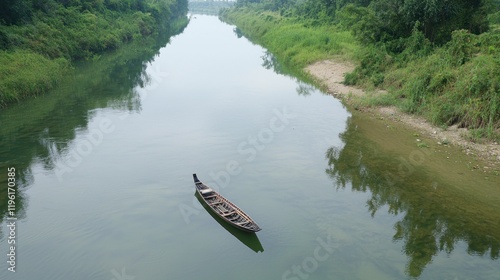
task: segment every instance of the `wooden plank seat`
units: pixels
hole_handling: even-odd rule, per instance
[[[230,212],[222,215],[226,217],[232,215],[236,213],[236,211],[232,211]]]
[[[223,201],[217,201],[213,202],[210,202],[209,205],[213,206],[217,206],[216,205],[224,203]]]
[[[214,191],[210,188],[204,188],[206,189],[201,189],[200,192],[202,195],[208,194],[213,192]]]
[[[217,205],[216,208],[218,209],[223,213],[225,213],[229,211],[229,210],[221,205]]]

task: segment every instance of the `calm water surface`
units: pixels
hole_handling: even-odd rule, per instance
[[[491,193],[486,200],[468,194],[469,182],[463,179],[463,186],[445,180],[424,162],[429,155],[417,149],[402,155],[390,152],[370,140],[370,131],[378,131],[359,116],[350,114],[339,101],[294,78],[279,74],[269,65],[266,50],[235,34],[232,27],[211,16],[195,16],[182,34],[173,37],[157,54],[140,52],[133,46],[78,67],[73,75],[55,92],[4,110],[0,114],[1,209],[3,217],[0,244],[0,273],[1,279],[73,280],[86,279],[215,279],[500,279],[500,222],[498,176],[478,183]],[[193,173],[245,210],[264,229],[256,234],[244,234],[225,225],[204,209],[194,195]],[[19,188],[16,200],[17,229],[16,234],[16,273],[7,272],[7,167],[15,167]]]

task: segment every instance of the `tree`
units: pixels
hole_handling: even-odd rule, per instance
[[[2,0],[2,2],[0,5],[0,23],[9,25],[25,23],[30,21],[32,16],[32,2],[29,0]]]
[[[372,9],[366,7],[362,7],[351,4],[347,4],[339,13],[339,19],[342,25],[350,29],[355,37],[360,41],[365,44],[374,43],[381,40],[382,30],[382,24],[380,20]]]
[[[383,31],[389,35],[388,38],[396,39],[402,37],[408,37],[416,23],[420,22],[420,29],[428,39],[439,44],[443,44],[451,39],[451,32],[460,29],[466,29],[473,33],[479,33],[487,31],[488,27],[486,19],[486,14],[482,8],[489,0],[384,0],[374,0],[370,6],[384,24]]]

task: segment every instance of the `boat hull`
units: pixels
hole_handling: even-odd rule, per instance
[[[195,183],[197,193],[204,202],[215,214],[228,223],[234,227],[243,231],[252,232],[257,232],[262,229],[253,221],[253,219],[234,204],[218,193],[203,183],[197,178],[196,174],[193,174],[193,178]]]
[[[198,201],[203,207],[206,212],[223,228],[236,238],[243,244],[245,245],[256,253],[265,251],[256,233],[254,232],[249,232],[236,227],[229,223],[214,212],[212,208],[210,208],[200,196],[198,192],[194,192],[194,195]]]

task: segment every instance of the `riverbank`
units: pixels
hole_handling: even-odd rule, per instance
[[[248,7],[242,7],[224,11],[220,16],[225,21],[236,26],[235,33],[244,35],[252,41],[263,46],[273,54],[272,65],[276,71],[307,81],[316,81],[321,88],[336,95],[341,95],[351,109],[365,112],[385,121],[392,120],[405,123],[417,131],[412,134],[419,135],[427,134],[442,145],[458,145],[467,155],[478,157],[489,163],[480,165],[490,170],[490,163],[498,165],[500,153],[496,143],[500,142],[499,119],[500,102],[497,85],[499,79],[495,74],[498,70],[498,66],[495,62],[497,49],[490,46],[496,42],[496,33],[487,33],[479,35],[470,34],[465,31],[454,32],[450,43],[442,47],[426,45],[426,49],[412,51],[412,42],[429,44],[420,32],[414,32],[406,44],[408,48],[399,54],[389,53],[379,46],[362,44],[349,31],[331,23],[318,24],[298,17],[282,15],[268,10]],[[426,147],[427,143],[416,143],[421,147]],[[492,167],[498,173],[499,167]],[[470,168],[479,168],[475,165]]]
[[[389,126],[394,123],[401,123],[412,129],[414,133],[416,145],[423,148],[427,148],[429,144],[422,141],[422,137],[433,139],[434,144],[445,146],[450,145],[457,146],[467,155],[481,160],[483,163],[469,166],[472,169],[478,169],[486,173],[498,175],[500,171],[500,146],[498,142],[484,139],[482,143],[474,142],[467,138],[468,132],[467,128],[459,128],[456,125],[446,128],[433,125],[423,117],[409,114],[403,112],[395,106],[363,106],[363,99],[368,95],[383,95],[388,93],[384,91],[368,92],[357,87],[345,85],[343,82],[346,74],[352,72],[355,68],[354,64],[344,61],[328,60],[324,60],[312,64],[306,67],[304,71],[310,74],[325,88],[327,92],[343,100],[348,107],[352,110],[356,110],[364,113],[379,121],[384,122]]]
[[[144,1],[132,0],[125,3],[95,1],[63,3],[55,0],[45,1],[43,5],[26,0],[20,0],[0,12],[0,108],[16,102],[42,94],[57,86],[65,74],[70,73],[74,62],[81,60],[96,60],[103,53],[117,49],[131,41],[139,41],[150,37],[172,32],[187,25],[187,0]]]
[[[339,11],[339,17],[332,17],[321,20],[315,20],[301,14],[299,7],[287,9],[278,12],[264,5],[236,5],[235,8],[223,11],[220,16],[225,21],[237,26],[236,33],[245,36],[255,43],[262,45],[275,57],[273,67],[282,73],[294,76],[305,81],[313,79],[302,70],[310,64],[334,58],[344,61],[353,61],[357,66],[342,79],[344,84],[357,86],[371,91],[386,90],[389,94],[379,95],[371,95],[358,102],[365,107],[378,106],[395,106],[403,112],[422,117],[438,127],[454,127],[467,128],[467,137],[472,143],[488,140],[500,142],[500,72],[499,54],[500,32],[492,27],[490,32],[476,34],[469,30],[460,29],[460,24],[454,30],[442,31],[447,34],[440,43],[434,42],[427,38],[417,22],[412,31],[399,39],[384,40],[370,37],[371,31],[356,23],[357,9],[370,13],[368,8],[348,6]],[[365,31],[358,33],[360,28]]]

